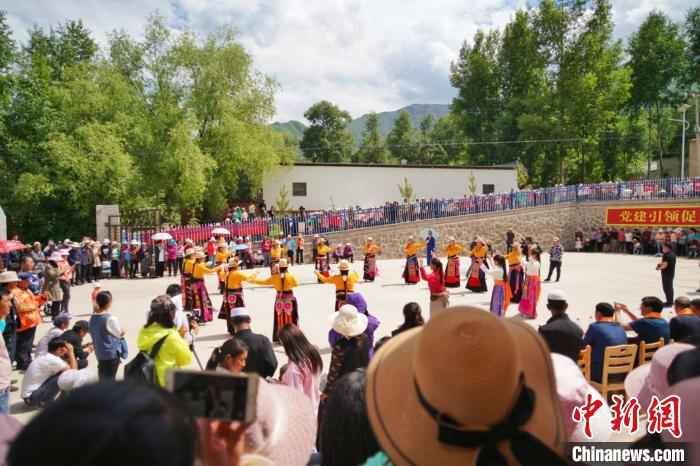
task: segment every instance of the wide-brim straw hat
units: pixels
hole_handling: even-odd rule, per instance
[[[7,271],[0,273],[0,284],[13,283],[19,282],[20,281],[18,275],[15,271]]]
[[[668,389],[668,384],[667,375],[668,369],[675,358],[680,353],[694,349],[693,345],[685,343],[673,343],[664,346],[656,351],[651,361],[636,368],[627,375],[624,382],[625,391],[630,398],[635,397],[639,402],[642,410],[646,410],[650,404],[652,396],[661,397],[664,392]]]
[[[278,265],[280,268],[284,268],[288,267],[288,263],[286,259],[280,259]]]
[[[344,259],[340,261],[339,266],[339,270],[342,271],[349,271],[350,269],[350,262]]]
[[[202,259],[206,258],[206,256],[203,252],[199,251],[196,251],[194,255],[196,259]]]
[[[195,250],[192,248],[187,248],[188,249],[185,249],[184,254],[185,258],[187,256],[189,256],[195,253]]]
[[[364,333],[368,325],[368,319],[366,315],[359,312],[355,306],[349,304],[345,304],[336,312],[330,316],[331,327],[338,333],[348,338],[354,337]]]
[[[567,464],[562,460],[566,436],[561,417],[550,353],[546,343],[533,328],[521,322],[499,318],[488,312],[474,307],[458,306],[431,318],[425,326],[401,333],[388,341],[372,359],[368,370],[367,405],[371,426],[382,449],[390,458],[395,466],[412,465],[470,465],[513,464],[548,465]],[[495,459],[499,454],[505,457],[505,462]]]

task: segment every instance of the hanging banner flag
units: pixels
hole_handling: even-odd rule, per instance
[[[700,206],[692,206],[687,206],[640,207],[612,207],[606,209],[606,224],[612,226],[647,226],[670,227],[691,227],[700,226]]]

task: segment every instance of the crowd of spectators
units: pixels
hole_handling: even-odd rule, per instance
[[[603,227],[593,229],[589,232],[576,231],[574,235],[575,247],[577,251],[591,252],[622,253],[640,255],[661,255],[663,244],[669,244],[675,256],[693,258],[700,257],[700,231],[696,228],[660,228],[656,229],[648,228],[627,228]]]

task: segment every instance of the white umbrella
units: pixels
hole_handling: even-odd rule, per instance
[[[152,238],[155,241],[170,240],[173,238],[172,237],[169,233],[165,232],[160,232],[153,235]]]
[[[219,227],[212,230],[212,234],[217,235],[230,235],[229,229],[228,231],[227,229],[220,227]]]

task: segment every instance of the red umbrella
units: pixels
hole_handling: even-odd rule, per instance
[[[12,240],[0,240],[0,253],[5,254],[15,251],[19,250],[23,250],[26,246],[24,244],[18,241]]]

